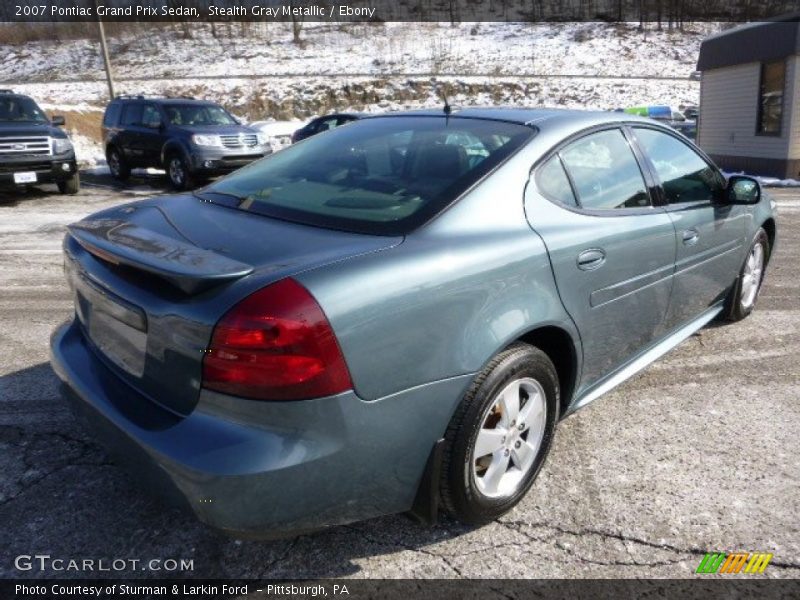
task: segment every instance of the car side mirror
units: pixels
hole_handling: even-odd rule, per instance
[[[53,116],[51,119],[51,123],[55,126],[64,126],[65,124],[65,119],[63,116],[57,115],[59,116]]]
[[[725,200],[727,204],[743,204],[748,205],[760,203],[761,198],[761,187],[756,179],[745,176],[735,175],[729,177],[725,195]]]

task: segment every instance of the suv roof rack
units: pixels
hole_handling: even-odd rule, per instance
[[[196,98],[192,96],[185,95],[169,96],[151,96],[149,97],[143,94],[119,94],[115,96],[115,100],[118,99],[135,99],[140,100],[149,99],[154,101],[168,99],[177,99],[196,100]],[[4,90],[0,90],[1,93]]]

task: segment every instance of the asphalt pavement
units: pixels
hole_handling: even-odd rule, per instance
[[[740,324],[708,326],[631,380],[560,424],[551,454],[532,491],[516,509],[496,523],[475,529],[446,520],[428,529],[403,516],[390,516],[291,539],[264,542],[230,539],[150,497],[80,426],[57,393],[57,381],[48,364],[48,339],[52,330],[71,315],[72,302],[63,279],[60,247],[65,225],[101,208],[159,192],[165,181],[155,175],[134,180],[131,193],[98,176],[88,178],[80,196],[62,196],[45,188],[20,196],[0,196],[0,524],[0,577],[152,577],[169,576],[287,578],[370,577],[521,578],[544,577],[692,577],[705,552],[769,552],[775,555],[762,577],[800,577],[800,366],[800,190],[779,190],[779,240],[756,312]],[[128,560],[121,570],[56,570],[17,557],[39,554],[58,559]],[[171,570],[169,559],[191,561],[191,571]]]

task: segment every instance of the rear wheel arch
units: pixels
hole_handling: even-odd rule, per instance
[[[766,232],[768,237],[769,245],[769,252],[765,258],[767,262],[769,261],[771,252],[774,249],[776,236],[776,224],[774,219],[770,217],[763,222],[761,226]]]
[[[567,330],[557,326],[548,325],[535,328],[517,338],[513,343],[524,343],[539,348],[547,355],[555,367],[558,375],[560,392],[560,414],[564,414],[572,399],[576,386],[579,366],[578,359],[579,354],[574,338]]]
[[[171,156],[178,155],[183,159],[188,162],[188,152],[181,144],[173,140],[167,142],[162,148],[160,158],[160,163],[163,167],[167,167],[167,161]]]

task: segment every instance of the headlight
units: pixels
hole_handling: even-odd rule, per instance
[[[73,146],[71,142],[68,138],[53,138],[53,150],[55,154],[63,154],[68,152],[72,150]]]
[[[212,146],[221,147],[222,145],[221,139],[219,135],[210,135],[196,134],[191,137],[193,144],[200,146]]]
[[[262,133],[257,133],[257,141],[258,145],[263,145],[261,146],[268,144],[269,140],[268,136],[266,134]]]

